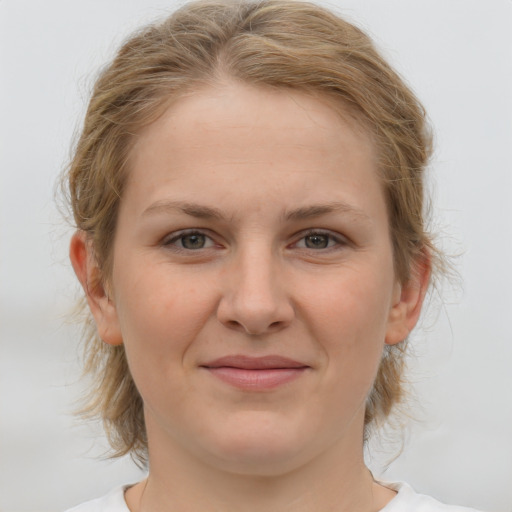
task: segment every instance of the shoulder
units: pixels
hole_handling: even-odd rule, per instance
[[[460,506],[447,505],[440,502],[431,497],[421,494],[416,493],[407,483],[389,483],[381,482],[382,485],[398,492],[395,498],[384,507],[380,512],[479,512],[474,509]]]
[[[114,489],[105,496],[101,498],[94,499],[90,501],[81,504],[66,511],[67,512],[130,512],[124,498],[124,492],[129,486],[121,486]]]

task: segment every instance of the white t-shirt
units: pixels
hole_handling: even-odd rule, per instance
[[[382,484],[398,493],[380,512],[478,512],[474,509],[456,506],[445,505],[430,497],[416,493],[407,483],[384,483]],[[67,512],[130,512],[124,498],[124,492],[128,486],[123,486],[113,490],[105,497],[86,502],[78,506],[68,510]]]

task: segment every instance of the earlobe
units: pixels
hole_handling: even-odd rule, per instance
[[[411,274],[410,278],[406,283],[402,284],[397,283],[395,291],[393,304],[389,314],[388,323],[385,340],[385,344],[393,345],[405,340],[418,321],[422,308],[429,282],[431,273],[431,257],[424,252],[418,259]]]
[[[99,336],[105,342],[112,345],[118,345],[122,344],[122,337],[118,320],[117,310],[113,301],[109,296],[101,277],[101,272],[94,254],[91,242],[84,231],[78,230],[71,239],[69,256],[76,275],[83,288],[88,304],[95,321]]]

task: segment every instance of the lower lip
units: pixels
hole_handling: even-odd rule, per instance
[[[219,379],[235,387],[246,390],[252,390],[257,391],[270,390],[291,382],[302,375],[306,368],[259,369],[255,370],[229,367],[219,367],[217,368],[206,368],[210,373]]]

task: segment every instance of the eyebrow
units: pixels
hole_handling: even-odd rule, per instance
[[[190,216],[202,219],[212,219],[221,220],[225,219],[225,216],[220,209],[215,208],[188,202],[162,200],[156,202],[151,205],[143,212],[142,216],[164,213],[172,213],[176,212],[183,213]]]
[[[372,219],[362,210],[344,202],[328,202],[330,203],[307,206],[285,212],[284,216],[285,220],[292,220],[296,221],[301,220],[305,220],[318,217],[329,214],[336,213],[341,213],[350,215],[356,218],[368,222]]]
[[[371,218],[364,211],[344,202],[330,202],[325,204],[319,204],[302,207],[287,211],[283,215],[284,221],[297,221],[311,219],[334,213],[340,213],[347,214],[357,219],[367,222],[371,222]],[[229,220],[223,212],[217,208],[189,202],[161,200],[151,205],[143,212],[142,216],[165,213],[182,213],[200,219]]]

